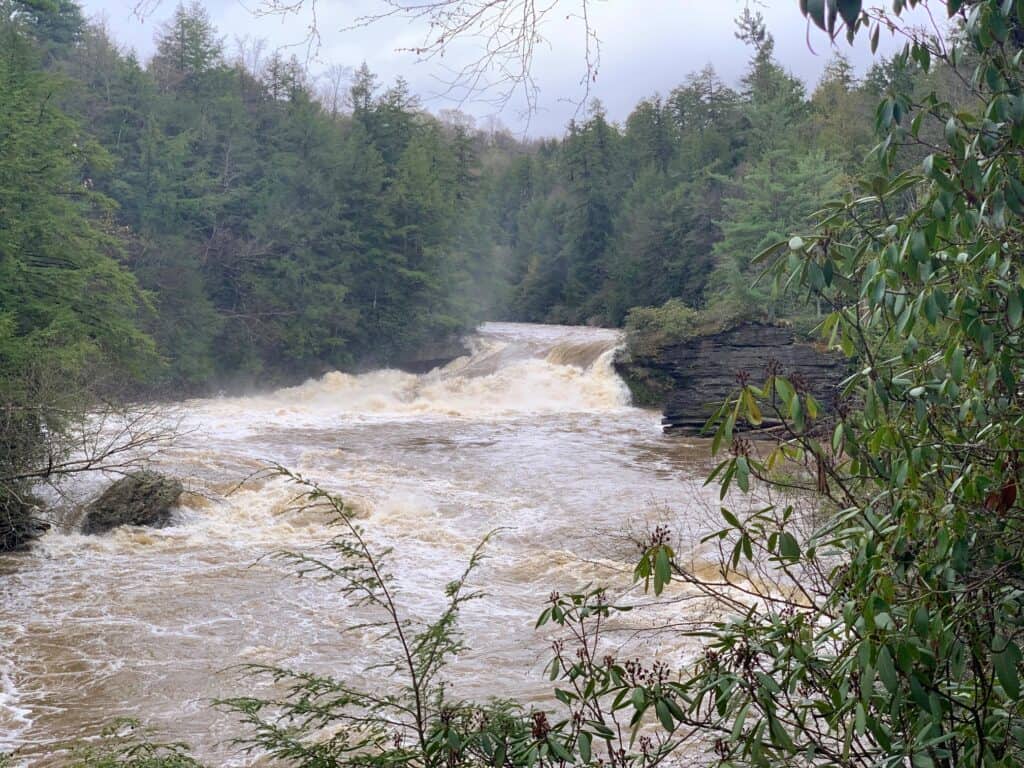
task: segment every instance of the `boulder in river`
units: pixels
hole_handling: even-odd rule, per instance
[[[171,520],[171,510],[185,489],[179,479],[167,477],[151,471],[142,471],[119,479],[110,486],[96,499],[88,505],[81,531],[86,534],[101,534],[123,525],[145,526],[159,528],[169,525]]]
[[[11,494],[0,496],[0,552],[25,550],[31,542],[51,527],[39,517],[41,507],[39,501],[27,494]]]

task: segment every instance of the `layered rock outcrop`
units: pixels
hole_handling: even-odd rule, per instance
[[[791,328],[755,323],[747,323],[728,330],[661,347],[656,353],[642,357],[626,355],[618,364],[619,371],[645,403],[663,405],[663,423],[668,430],[697,435],[718,406],[738,391],[737,374],[742,371],[748,373],[753,384],[765,380],[768,366],[774,364],[782,375],[792,378],[798,377],[802,383],[826,409],[833,403],[838,386],[847,373],[847,364],[842,356],[801,340]]]

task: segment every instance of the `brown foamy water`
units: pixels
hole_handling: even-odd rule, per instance
[[[662,436],[659,414],[630,407],[627,390],[610,365],[620,334],[608,330],[487,323],[473,339],[473,354],[422,377],[388,370],[355,376],[340,373],[260,396],[182,402],[184,435],[158,461],[158,469],[184,477],[192,491],[176,512],[177,526],[161,530],[123,529],[102,538],[77,534],[72,513],[29,553],[0,557],[0,751],[17,749],[28,764],[45,763],[58,743],[94,735],[115,717],[138,717],[166,738],[185,741],[213,765],[251,764],[228,743],[238,726],[209,702],[253,688],[226,667],[245,662],[269,663],[357,678],[379,650],[345,628],[361,622],[330,584],[295,580],[283,566],[260,558],[276,550],[317,548],[328,536],[322,516],[292,511],[295,488],[275,479],[251,482],[228,494],[243,478],[268,462],[278,462],[342,494],[357,510],[373,542],[395,548],[391,561],[402,603],[414,615],[429,617],[442,603],[444,585],[458,574],[481,537],[500,527],[474,582],[489,594],[463,611],[462,623],[471,649],[451,666],[456,693],[465,697],[518,696],[536,700],[551,688],[540,673],[550,640],[532,627],[548,593],[601,582],[626,590],[636,554],[627,534],[667,518],[700,517],[711,498],[701,487],[707,448]],[[666,635],[657,636],[658,652],[683,656]],[[620,640],[629,643],[630,623],[648,619],[629,613]],[[99,486],[74,489],[84,499]]]

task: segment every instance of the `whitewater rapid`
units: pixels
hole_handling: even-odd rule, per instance
[[[694,522],[715,505],[701,485],[707,449],[662,436],[658,413],[630,407],[628,390],[612,368],[619,332],[575,327],[486,324],[469,341],[471,354],[427,375],[382,370],[357,376],[339,373],[262,395],[185,401],[176,408],[180,437],[156,459],[156,469],[184,477],[188,490],[171,529],[123,529],[101,538],[76,534],[80,511],[67,503],[53,528],[31,552],[0,557],[0,751],[16,749],[27,764],[46,764],[60,743],[93,735],[118,716],[139,717],[165,738],[188,742],[213,765],[248,764],[228,742],[238,726],[209,703],[250,686],[225,668],[241,662],[269,663],[357,678],[375,653],[345,628],[359,621],[330,584],[296,581],[283,566],[264,557],[277,549],[314,549],[328,537],[321,514],[294,511],[295,487],[255,474],[272,462],[286,466],[345,496],[376,545],[393,547],[392,565],[401,601],[413,615],[427,618],[441,603],[443,589],[484,535],[500,528],[476,580],[489,596],[466,607],[462,620],[470,650],[450,670],[455,691],[467,697],[517,696],[542,701],[549,687],[541,674],[550,639],[532,628],[547,594],[599,582],[628,590],[636,550],[630,536],[668,519]],[[68,491],[73,499],[84,501],[101,486],[98,478]],[[621,627],[623,644],[631,633],[629,620]]]
[[[467,341],[472,353],[428,374],[416,375],[396,370],[383,370],[357,375],[335,372],[297,386],[279,390],[263,396],[187,402],[188,413],[202,425],[235,432],[274,426],[322,428],[341,423],[418,418],[501,419],[562,413],[598,413],[626,409],[630,403],[628,390],[611,366],[621,335],[614,330],[498,323],[487,323]]]

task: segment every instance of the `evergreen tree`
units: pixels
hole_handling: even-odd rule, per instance
[[[617,164],[619,151],[619,133],[607,122],[602,105],[595,102],[589,119],[581,125],[572,124],[566,143],[564,155],[571,201],[564,223],[566,237],[563,258],[566,265],[565,283],[562,292],[562,307],[553,319],[571,322],[585,321],[590,314],[600,312],[600,308],[590,297],[603,286],[607,274],[609,249],[613,233],[612,226],[616,201]]]
[[[738,22],[737,37],[753,48],[753,55],[747,72],[742,81],[744,95],[747,101],[745,113],[747,151],[755,158],[788,142],[793,143],[799,136],[796,128],[804,124],[807,113],[804,86],[798,79],[786,73],[774,58],[774,37],[767,31],[762,14],[745,8]]]
[[[145,303],[135,281],[120,262],[121,243],[113,232],[111,201],[96,191],[89,170],[106,164],[105,154],[57,104],[55,79],[42,71],[25,29],[38,30],[5,7],[0,20],[0,551],[18,546],[36,533],[28,479],[39,466],[54,466],[68,449],[67,428],[85,416],[97,377],[103,372],[109,380],[140,381],[157,363],[152,341],[138,329],[136,321]]]
[[[872,143],[873,133],[871,125],[874,98],[862,89],[854,76],[852,64],[843,56],[837,53],[828,64],[811,98],[813,136],[818,147],[831,154],[846,168],[852,170],[860,166]]]
[[[151,68],[163,88],[173,90],[183,86],[196,87],[200,77],[222,62],[223,46],[204,7],[196,0],[189,4],[179,3],[172,16],[162,27],[158,34],[156,42],[156,52],[151,63]]]
[[[769,282],[759,285],[756,281],[760,268],[753,266],[754,258],[765,248],[808,226],[808,218],[827,199],[837,191],[840,169],[820,152],[800,153],[787,149],[768,151],[732,189],[723,202],[722,237],[714,246],[716,266],[709,283],[721,310],[730,315],[774,319],[785,309],[784,300],[775,295]]]

